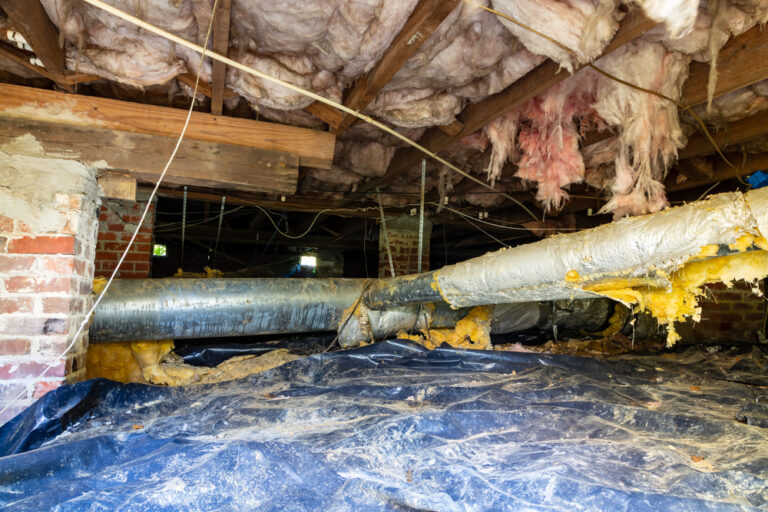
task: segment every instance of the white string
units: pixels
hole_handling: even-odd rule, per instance
[[[536,216],[520,201],[511,195],[497,190],[485,182],[460,169],[425,147],[369,116],[361,113],[342,104],[248,66],[212,51],[207,53],[211,58],[244,72],[279,85],[300,94],[335,108],[375,126],[431,157],[451,170],[476,183],[488,189],[498,192],[519,206],[535,220]],[[125,12],[100,0],[82,0],[89,4],[168,40],[199,53],[205,52],[204,48]]]
[[[185,123],[174,148],[148,200],[145,208],[134,232],[115,268],[109,278],[105,286],[83,319],[73,338],[64,351],[57,355],[53,362],[48,364],[36,379],[10,401],[0,412],[0,416],[33,388],[36,383],[45,376],[52,367],[72,349],[87,324],[91,316],[111,285],[118,271],[136,238],[144,222],[161,183],[178,151],[190,121],[197,93],[199,81],[206,55],[206,48],[209,41],[218,0],[214,0],[213,9],[201,57],[196,76],[195,85]]]

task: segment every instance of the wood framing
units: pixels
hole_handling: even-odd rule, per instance
[[[74,159],[94,167],[122,170],[133,178],[140,181],[156,182],[175,146],[177,137],[136,133],[101,128],[4,117],[0,116],[0,146],[13,147],[14,152],[39,156],[40,152],[58,158]],[[254,192],[295,193],[298,176],[298,155],[229,144],[191,140],[184,140],[164,179],[164,183]]]
[[[420,0],[401,30],[392,42],[387,51],[371,71],[359,78],[352,87],[346,92],[343,104],[351,109],[359,111],[365,108],[378,94],[397,72],[417,51],[442,22],[458,4],[460,0]],[[337,136],[342,134],[355,122],[356,118],[339,112],[342,118],[337,127],[329,122]],[[321,115],[317,115],[322,119],[328,121]]]
[[[768,30],[761,30],[761,26],[757,25],[738,37],[730,39],[719,52],[718,61],[718,76],[714,93],[714,97],[720,96],[768,78]],[[682,103],[689,106],[696,105],[706,101],[709,72],[709,64],[697,62],[692,62],[689,69],[689,75],[683,87]]]
[[[711,130],[711,134],[718,147],[723,148],[732,145],[739,144],[764,135],[768,134],[768,110],[760,113],[747,117],[729,124],[717,131]],[[703,133],[697,133],[690,137],[686,145],[679,153],[679,160],[699,155],[710,153],[714,153],[715,149],[709,139]]]
[[[0,117],[54,122],[77,126],[100,128],[145,134],[178,137],[183,127],[187,114],[185,110],[107,99],[68,94],[19,86],[0,84]],[[324,168],[331,168],[335,143],[335,134],[273,123],[193,112],[185,137],[190,140],[234,145],[265,150],[299,154],[300,165]]]
[[[453,143],[483,127],[506,112],[522,104],[560,82],[571,75],[552,60],[548,60],[502,91],[467,107],[457,118],[463,125],[461,131],[452,136],[437,127],[429,128],[418,142],[435,153],[441,151]],[[398,150],[384,176],[362,185],[358,190],[367,191],[373,190],[376,186],[386,186],[409,169],[425,156],[422,152],[410,147]],[[658,24],[636,11],[630,13],[625,17],[613,39],[603,51],[603,56],[633,40]]]
[[[46,70],[61,87],[70,90],[70,85],[59,79],[65,75],[65,55],[63,49],[59,46],[58,35],[58,30],[49,18],[39,0],[0,0],[0,5],[6,13],[15,27],[24,37],[44,66]]]
[[[217,8],[215,14],[213,32],[213,50],[222,55],[227,56],[229,43],[229,32],[231,0],[218,0]],[[211,114],[221,116],[222,112],[226,86],[226,65],[218,60],[214,60],[212,66],[212,77]]]

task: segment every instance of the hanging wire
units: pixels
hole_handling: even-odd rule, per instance
[[[95,300],[83,319],[69,344],[61,353],[57,355],[53,362],[48,364],[39,375],[0,410],[0,416],[33,388],[34,384],[44,377],[51,368],[72,349],[89,321],[91,316],[101,301],[114,280],[120,268],[132,246],[147,216],[159,188],[180,147],[189,124],[194,107],[201,73],[207,52],[206,48],[210,39],[218,0],[214,0],[212,11],[205,39],[205,44],[202,48],[202,56],[196,74],[195,85],[186,118],[173,150],[152,191],[135,230],[104,287]]]
[[[224,214],[226,200],[226,196],[222,197],[220,212],[217,231],[215,243],[214,247],[214,251],[212,263],[213,267],[216,268],[216,262],[219,243],[222,226]]]
[[[184,186],[183,193],[182,218],[181,250],[180,266],[183,270],[184,264],[185,235],[186,227],[187,205],[187,195],[188,193],[187,186]]]
[[[202,47],[125,12],[100,0],[82,0],[87,3],[144,29],[159,36],[199,53],[205,52],[210,57],[236,69],[276,84],[330,106],[375,126],[427,155],[445,166],[454,172],[488,189],[495,190],[492,186],[455,166],[432,151],[393,129],[367,115],[361,113],[342,104],[290,83],[228,58],[215,52],[206,50]],[[535,219],[535,215],[519,200],[508,194],[501,193],[508,199],[520,206],[525,212]]]
[[[391,275],[393,278],[396,277],[395,272],[391,251],[386,224],[386,219],[384,215],[383,205],[379,191],[379,187],[376,187],[377,198],[380,212],[381,223],[384,236],[385,243]]]
[[[426,160],[422,159],[421,178],[420,201],[419,231],[418,244],[418,257],[417,272],[421,274],[422,270],[423,244],[424,216],[425,200],[426,163]]]

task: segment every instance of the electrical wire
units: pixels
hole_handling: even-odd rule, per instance
[[[195,86],[185,122],[172,152],[159,177],[157,182],[148,199],[147,203],[134,232],[104,287],[84,317],[71,341],[63,351],[55,357],[53,362],[48,364],[32,383],[27,386],[0,410],[0,416],[34,387],[34,383],[40,381],[54,365],[70,351],[77,341],[98,305],[111,285],[134,242],[144,222],[159,188],[180,147],[190,121],[194,106],[200,77],[205,59],[207,50],[203,47],[203,51],[196,75]],[[205,46],[207,47],[211,33],[218,0],[214,0],[211,17],[205,40]]]
[[[375,126],[427,155],[452,171],[488,189],[495,190],[492,186],[485,182],[460,169],[430,150],[382,123],[368,116],[337,102],[243,64],[213,51],[208,52],[202,47],[184,39],[112,6],[100,0],[82,0],[89,4],[148,31],[198,53],[206,52],[206,55],[227,65],[249,74],[276,84],[330,106]],[[518,205],[535,220],[535,215],[519,200],[510,195],[503,193],[505,197]]]
[[[461,216],[465,219],[464,220],[477,229],[498,243],[502,245],[506,248],[507,248],[511,247],[509,245],[503,242],[480,227],[476,225],[470,220],[469,216],[467,216],[462,214]]]
[[[481,219],[477,219],[460,211],[447,206],[443,205],[444,208],[457,214],[465,218],[471,219],[473,221],[495,227],[515,231],[530,231],[530,229],[525,227],[518,227],[500,224]],[[579,228],[556,228],[538,227],[535,229],[543,231],[579,231]],[[437,203],[432,202],[431,205],[437,205]]]

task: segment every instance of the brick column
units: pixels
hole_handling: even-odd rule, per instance
[[[418,269],[419,216],[402,216],[387,221],[388,237],[396,275],[398,276],[416,273]],[[383,227],[380,225],[379,248],[379,264],[378,277],[391,277]],[[424,228],[422,262],[422,271],[429,271],[430,251],[430,238],[433,224],[425,217],[424,222]]]
[[[23,391],[23,397],[0,418],[0,425],[48,391],[66,382],[84,378],[87,335],[81,335],[71,350],[64,357],[59,357],[72,339],[91,303],[94,247],[97,227],[98,191],[93,170],[73,161],[6,154],[0,151],[0,408],[4,407],[14,396]],[[43,379],[35,380],[48,364],[54,364]],[[24,391],[28,385],[33,385],[32,390]]]
[[[702,309],[702,321],[693,326],[696,339],[700,341],[740,340],[758,341],[758,332],[763,331],[766,314],[766,300],[753,292],[752,285],[738,280],[730,289],[721,283],[713,284],[706,287],[704,298],[699,302]],[[764,294],[764,287],[762,282],[759,287]]]
[[[129,201],[109,199],[103,199],[99,217],[99,226],[97,246],[95,260],[95,276],[109,277],[117,264],[139,222],[142,213],[147,204],[147,200]],[[149,278],[152,252],[153,231],[156,200],[152,205],[143,225],[132,246],[117,274],[116,278]]]

